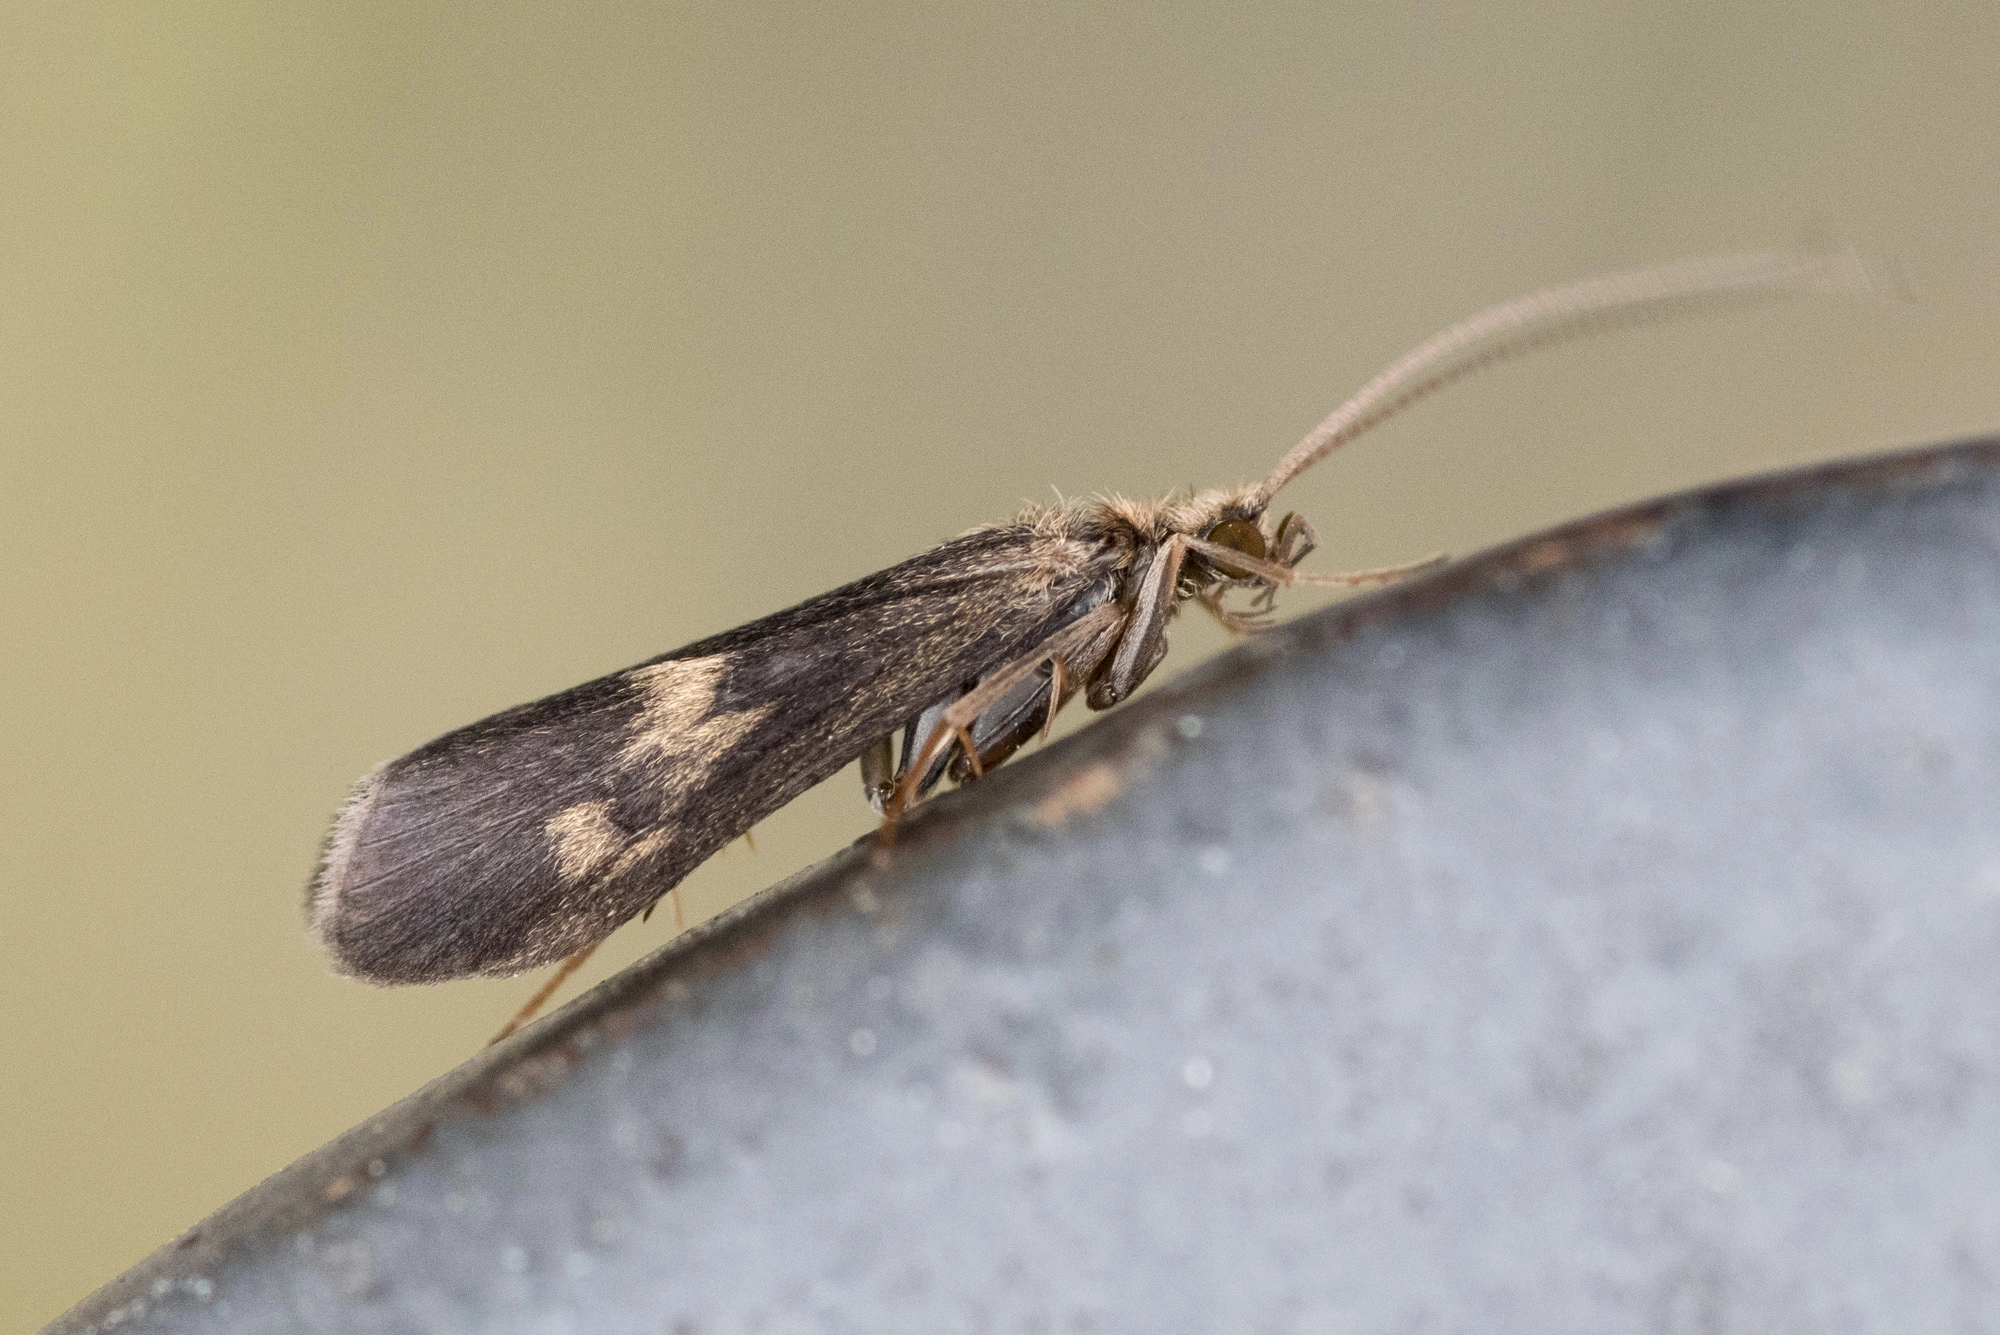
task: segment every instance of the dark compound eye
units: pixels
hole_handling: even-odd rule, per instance
[[[1238,551],[1259,560],[1267,559],[1267,548],[1263,533],[1254,522],[1244,519],[1230,519],[1217,524],[1206,535],[1206,541]],[[1240,579],[1250,572],[1231,569],[1221,562],[1216,563],[1226,574]]]

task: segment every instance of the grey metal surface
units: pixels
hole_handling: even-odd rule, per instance
[[[1282,628],[916,817],[888,856],[859,846],[773,892],[718,930],[674,946],[267,1182],[58,1322],[53,1329],[648,1332],[906,1331],[1981,1331],[2000,1324],[2000,443],[1986,442],[1724,488],[1588,521]]]

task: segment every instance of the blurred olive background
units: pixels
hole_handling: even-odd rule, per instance
[[[357,774],[443,730],[788,605],[1058,489],[1139,493],[1251,479],[1363,379],[1445,322],[1533,286],[1637,262],[1830,236],[1896,263],[1911,301],[1811,301],[1625,333],[1516,364],[1460,387],[1303,478],[1286,497],[1319,525],[1326,570],[1465,552],[1616,503],[1749,471],[2000,428],[2000,120],[1991,93],[2000,9],[1964,7],[1028,6],[14,4],[0,24],[0,878],[6,947],[0,1143],[0,1328],[44,1321],[251,1184],[475,1052],[537,979],[381,992],[331,975],[303,932],[299,901],[325,822]],[[683,885],[690,922],[842,846],[872,824],[850,771],[777,816]],[[620,932],[587,974],[596,980],[669,938],[669,913]],[[1190,617],[1164,678],[1225,641]]]

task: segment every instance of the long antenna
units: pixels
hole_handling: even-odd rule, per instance
[[[1495,305],[1435,335],[1380,373],[1289,451],[1252,495],[1261,508],[1291,479],[1339,447],[1374,429],[1416,402],[1463,377],[1524,353],[1610,329],[1787,295],[1814,293],[1867,293],[1876,289],[1867,265],[1855,252],[1774,250],[1700,257],[1613,273],[1546,288]]]

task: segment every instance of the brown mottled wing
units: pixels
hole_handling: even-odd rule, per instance
[[[459,729],[377,769],[360,781],[329,836],[307,903],[313,929],[341,970],[378,982],[428,982],[475,974],[506,975],[566,957],[642,911],[713,853],[939,698],[1021,652],[1110,591],[1119,557],[1113,546],[1014,525],[968,533],[911,560],[749,625]]]

